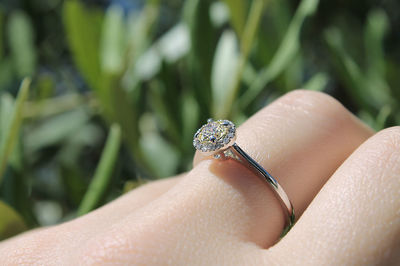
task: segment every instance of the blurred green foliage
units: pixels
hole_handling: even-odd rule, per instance
[[[0,240],[29,228],[61,222],[85,213],[137,186],[145,180],[165,177],[190,169],[193,152],[192,137],[198,126],[208,118],[228,118],[239,123],[282,94],[297,88],[329,92],[376,130],[400,123],[400,42],[398,31],[400,24],[400,4],[395,0],[359,2],[355,1],[279,0],[225,1],[197,0],[144,1],[124,0],[81,1],[77,0],[0,1]]]

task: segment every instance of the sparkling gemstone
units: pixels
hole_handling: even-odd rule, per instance
[[[227,120],[220,120],[214,121],[209,119],[207,124],[203,125],[196,133],[194,136],[193,144],[196,149],[205,152],[215,151],[222,148],[228,144],[235,137],[235,133],[236,129],[233,123]]]

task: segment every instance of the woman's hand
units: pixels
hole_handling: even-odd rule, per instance
[[[273,191],[250,171],[235,161],[204,160],[199,153],[195,155],[193,170],[181,176],[150,183],[87,215],[67,223],[52,227],[33,231],[0,243],[0,264],[79,265],[93,264],[150,265],[310,265],[389,264],[400,263],[400,128],[391,128],[375,134],[334,99],[321,93],[302,91],[295,91],[284,96],[259,112],[238,128],[237,143],[276,178],[288,194],[296,211],[297,222],[288,234],[276,244],[285,225],[285,213]]]

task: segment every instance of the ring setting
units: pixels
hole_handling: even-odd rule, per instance
[[[236,140],[236,127],[230,120],[218,120],[208,119],[206,124],[205,124],[195,133],[193,141],[193,146],[205,155],[209,155],[216,159],[233,159],[239,162],[248,168],[269,185],[278,197],[287,217],[287,226],[284,231],[285,234],[293,225],[295,218],[293,206],[286,193],[275,178],[252,158],[237,145]]]
[[[193,144],[196,149],[206,153],[213,152],[222,149],[230,144],[236,140],[236,130],[235,126],[231,121],[227,120],[219,120],[215,121],[211,119],[207,119],[207,124],[204,125],[195,133],[194,137]]]

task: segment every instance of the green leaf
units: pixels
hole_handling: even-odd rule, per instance
[[[34,208],[33,208],[38,221],[40,226],[49,226],[54,225],[60,222],[61,222],[63,211],[61,204],[59,202],[52,200],[36,200],[35,203]]]
[[[248,89],[240,100],[240,106],[243,108],[247,107],[261,92],[269,82],[273,80],[286,69],[286,68],[292,61],[298,53],[300,48],[300,34],[301,28],[306,18],[310,16],[315,12],[319,2],[319,0],[302,0],[298,8],[278,49],[272,59],[269,65],[261,70],[257,78]]]
[[[98,90],[104,86],[101,76],[100,70],[99,47],[103,17],[103,13],[98,9],[85,7],[80,1],[74,0],[67,1],[64,1],[63,10],[63,16],[66,33],[70,48],[75,62],[78,68],[93,90]]]
[[[8,128],[12,118],[10,114],[12,114],[14,106],[14,99],[12,95],[8,93],[3,93],[5,94],[1,95],[0,101],[0,127],[2,130],[0,130],[0,144],[6,142],[5,137],[6,139],[6,130],[3,130]]]
[[[77,164],[81,153],[84,148],[91,147],[95,148],[100,142],[103,136],[102,131],[99,126],[97,126],[93,123],[84,123],[87,121],[82,121],[82,124],[77,124],[77,128],[69,132],[68,136],[62,139],[64,144],[59,152],[57,156],[66,166],[73,166]]]
[[[184,94],[182,98],[182,111],[181,111],[183,127],[183,143],[191,143],[193,139],[194,132],[195,132],[199,122],[199,115],[200,111],[198,105],[198,104],[193,96],[193,95],[188,94]],[[191,146],[186,146],[184,147],[189,147],[191,150],[191,154],[193,150]]]
[[[24,222],[21,216],[14,210],[4,202],[0,200],[0,241],[8,238],[18,234],[28,229]]]
[[[212,71],[211,81],[212,87],[213,112],[214,116],[223,112],[222,108],[225,108],[227,96],[233,93],[235,78],[237,74],[238,68],[239,57],[238,44],[235,34],[232,30],[227,30],[223,32],[223,33],[218,43],[215,53]]]
[[[339,29],[335,27],[336,28],[331,28],[325,31],[325,39],[334,57],[337,68],[342,76],[347,86],[353,94],[354,97],[357,97],[357,95],[361,95],[361,91],[363,87],[364,76],[359,67],[355,62],[348,54],[345,50],[343,46],[343,37]]]
[[[8,87],[12,84],[13,80],[13,63],[11,58],[10,57],[12,56],[7,56],[9,57],[2,58],[0,61],[0,91]]]
[[[34,45],[34,32],[29,17],[22,11],[14,11],[10,16],[7,27],[8,39],[8,44],[11,50],[11,52],[14,68],[18,76],[18,78],[22,78],[26,76],[33,76],[36,66],[36,61],[37,57],[36,52]]]
[[[332,55],[335,68],[343,82],[347,91],[359,106],[368,111],[376,111],[380,109],[380,107],[390,101],[390,97],[387,91],[388,89],[384,83],[380,83],[381,79],[371,79],[363,73],[360,67],[344,48],[344,40],[341,31],[337,28],[331,28],[325,31],[325,38]]]
[[[229,19],[229,9],[225,3],[223,2],[219,2],[219,1],[211,4],[210,9],[210,18],[214,27],[218,28],[224,25]]]
[[[102,153],[100,161],[96,169],[94,176],[84,197],[79,207],[78,211],[78,215],[82,215],[87,213],[97,207],[104,194],[111,179],[111,175],[117,158],[120,147],[121,139],[121,127],[117,124],[112,124],[109,135],[104,149]]]
[[[103,72],[112,75],[117,75],[121,73],[124,67],[125,38],[124,14],[122,8],[118,5],[111,5],[108,9],[105,15],[102,34],[101,43],[101,51],[100,55],[101,59],[101,65]]]
[[[208,0],[187,0],[185,4],[183,12],[184,22],[188,25],[190,34],[191,44],[191,50],[197,61],[200,65],[200,71],[202,71],[206,78],[210,78],[212,59],[213,53],[215,44],[216,44],[217,37],[211,23],[210,14],[209,12],[212,1]]]
[[[136,71],[142,63],[136,62],[144,52],[150,45],[154,26],[159,18],[159,0],[155,1],[147,1],[145,6],[140,13],[134,12],[129,13],[127,21],[127,68],[122,78],[122,85],[124,89],[131,92],[136,88],[139,82]],[[155,58],[150,58],[150,65],[143,67],[147,68],[143,73],[148,73],[152,71],[156,62],[158,61],[151,60]],[[154,52],[151,56],[155,54]]]
[[[366,28],[365,27],[364,39],[366,51],[366,55],[368,66],[368,75],[377,75],[381,78],[384,76],[385,70],[384,52],[383,41],[386,34],[389,28],[389,20],[385,12],[382,10],[377,9],[372,11],[368,14]]]
[[[329,79],[328,75],[325,73],[320,72],[311,77],[302,87],[302,88],[307,90],[322,91],[325,89],[328,83]]]
[[[201,108],[207,112],[211,109],[211,72],[214,53],[218,38],[217,33],[213,27],[210,16],[210,8],[212,0],[186,0],[183,10],[183,16],[184,22],[188,25],[190,34],[191,46],[187,64],[188,68],[187,72],[197,99]]]
[[[30,80],[29,78],[25,78],[22,82],[12,113],[10,113],[10,119],[6,127],[3,123],[4,132],[0,146],[0,183],[1,183],[3,175],[9,160],[9,157],[13,151],[16,141],[19,136],[19,132],[22,121],[22,112],[23,106],[28,96],[29,92]],[[4,117],[4,114],[1,115]]]
[[[247,1],[228,0],[224,0],[229,9],[229,15],[231,23],[236,32],[238,36],[242,36],[243,31],[245,26],[246,14],[247,7],[246,2]]]
[[[0,7],[0,62],[3,58],[4,50],[4,38],[3,34],[4,24],[5,18],[3,10]]]
[[[182,23],[178,23],[164,34],[157,42],[156,45],[157,49],[166,62],[171,64],[174,63],[188,53],[190,48],[190,39],[189,30],[186,24]]]
[[[179,158],[178,153],[175,147],[166,141],[160,134],[156,127],[156,122],[154,116],[150,114],[142,115],[140,123],[141,127],[142,135],[140,139],[140,145],[144,153],[145,158],[154,172],[157,177],[167,177],[176,173],[177,167],[179,163]]]
[[[1,96],[0,101],[0,129],[7,129],[11,122],[12,117],[9,115],[13,113],[14,105],[14,99],[10,94],[6,93]],[[21,157],[19,146],[20,142],[17,136],[14,146],[13,150],[9,156],[8,163],[15,169],[21,169],[22,166]],[[5,143],[6,141],[5,139],[7,131],[0,131],[0,143]]]
[[[384,129],[386,125],[386,122],[392,112],[391,107],[388,105],[384,105],[380,110],[374,124],[374,129],[378,131]]]
[[[90,117],[84,108],[78,108],[78,109],[68,112],[63,113],[44,120],[40,124],[28,129],[30,133],[26,135],[24,139],[25,141],[25,148],[27,153],[31,154],[39,149],[58,143],[68,138],[75,133],[86,124]]]
[[[137,102],[131,103],[132,98],[129,97],[120,84],[120,77],[103,73],[100,67],[99,45],[101,38],[101,31],[103,23],[103,14],[100,9],[90,8],[85,7],[80,1],[74,0],[64,2],[63,10],[65,27],[70,45],[76,64],[89,84],[95,91],[100,103],[103,115],[109,123],[116,123],[120,125],[122,129],[123,135],[135,157],[136,161],[140,161],[142,165],[145,165],[141,158],[142,156],[137,144],[138,138],[136,125],[137,115],[136,111]]]
[[[186,25],[182,23],[179,23],[170,29],[146,51],[139,57],[133,70],[130,74],[132,75],[141,81],[147,81],[151,79],[160,72],[162,63],[162,61],[172,64],[184,57],[190,51],[190,39],[189,30]],[[124,77],[125,80],[128,77]]]
[[[367,81],[365,90],[368,90],[367,94],[374,99],[374,102],[378,103],[378,109],[390,102],[391,98],[390,89],[385,77],[386,71],[385,67],[384,44],[384,38],[389,28],[389,19],[384,11],[378,9],[370,12],[368,16],[364,34],[365,49],[366,53],[367,64],[366,79]]]
[[[140,139],[140,145],[144,152],[145,157],[149,164],[152,168],[157,177],[167,177],[172,175],[176,173],[179,162],[179,156],[174,146],[165,141],[165,139],[156,132],[152,132],[145,135]]]
[[[126,181],[123,187],[123,194],[127,193],[132,190],[137,188],[144,184],[145,184],[145,182],[141,180],[128,180],[130,181]]]
[[[154,111],[156,117],[158,118],[161,125],[165,130],[169,138],[173,141],[176,146],[181,145],[180,138],[180,127],[178,117],[179,111],[177,111],[177,97],[173,93],[171,94],[172,89],[168,88],[168,82],[161,83],[156,80],[150,83],[150,102],[151,106]],[[147,132],[142,132],[142,134],[147,134]],[[176,99],[172,99],[173,96]]]
[[[158,74],[161,69],[162,59],[160,54],[157,50],[155,46],[151,46],[148,50],[143,53],[137,60],[135,65],[131,71],[129,77],[124,75],[124,82],[126,81],[131,86],[135,84],[135,82],[142,81],[146,81],[151,80],[154,76]]]
[[[243,72],[247,63],[249,53],[252,46],[255,35],[257,31],[260,20],[263,12],[264,4],[264,0],[254,0],[252,3],[246,24],[241,38],[240,45],[240,51],[241,51],[237,68],[233,81],[229,90],[229,93],[225,94],[224,101],[220,103],[222,107],[218,108],[218,111],[214,115],[215,118],[225,118],[230,116],[232,112],[232,107],[236,98],[240,83],[242,79]]]

